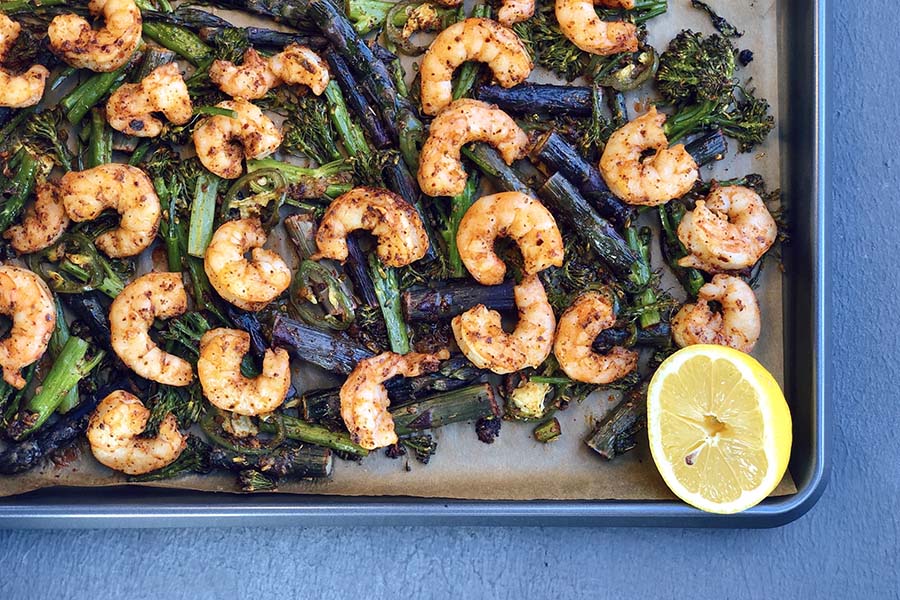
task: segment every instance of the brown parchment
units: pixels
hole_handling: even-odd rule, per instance
[[[557,415],[564,433],[554,444],[535,443],[531,435],[533,424],[504,421],[501,436],[490,446],[477,441],[472,424],[452,425],[433,431],[439,451],[427,466],[408,459],[390,460],[377,450],[360,464],[335,459],[334,476],[326,481],[281,481],[280,493],[359,495],[389,495],[475,499],[529,500],[534,499],[668,499],[673,497],[657,473],[644,436],[635,450],[608,463],[582,443],[593,423],[615,404],[617,396],[601,392]],[[735,44],[754,51],[755,61],[738,72],[745,79],[752,76],[752,85],[769,100],[778,122],[777,0],[757,0],[751,3],[718,1],[711,4],[745,33]],[[22,475],[0,478],[0,497],[50,486],[108,486],[126,483],[125,477],[97,464],[82,440],[81,457],[63,468],[48,464]],[[783,386],[783,322],[781,273],[771,265],[763,271],[763,283],[757,291],[763,316],[763,332],[754,354]],[[731,178],[754,172],[762,173],[773,186],[780,180],[779,130],[777,126],[766,144],[752,154],[735,155],[733,142],[727,159],[703,171],[704,178]],[[710,34],[713,30],[706,15],[690,8],[689,0],[669,0],[669,13],[650,22],[650,43],[660,51],[684,27]],[[234,474],[220,472],[149,484],[153,486],[224,492],[236,492]],[[300,390],[324,386],[301,367],[294,380]],[[773,494],[782,495],[797,492],[789,473]],[[233,22],[251,22],[246,16],[223,12]],[[546,74],[534,72],[531,81],[552,81]],[[653,245],[655,265],[662,265],[657,243]],[[676,295],[680,288],[673,279],[666,282]],[[629,103],[633,114],[640,97],[633,97]],[[415,72],[407,65],[410,78]]]

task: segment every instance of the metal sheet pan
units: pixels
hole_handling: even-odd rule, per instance
[[[268,495],[243,496],[134,488],[52,489],[0,500],[0,526],[18,527],[177,526],[360,524],[482,524],[527,525],[574,524],[752,527],[776,526],[791,521],[806,512],[821,495],[827,480],[828,403],[830,388],[825,369],[829,359],[828,327],[830,312],[829,281],[826,250],[829,185],[827,94],[829,65],[825,43],[828,24],[827,0],[782,0],[779,4],[779,48],[780,66],[782,184],[792,224],[792,243],[783,249],[788,276],[784,281],[786,393],[792,399],[795,444],[790,469],[799,491],[796,495],[774,498],[740,515],[720,517],[701,513],[677,502],[643,501],[468,501],[391,497],[387,498]]]

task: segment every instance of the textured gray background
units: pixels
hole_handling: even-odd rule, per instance
[[[900,341],[893,332],[898,310],[897,246],[900,239],[897,102],[900,19],[896,0],[835,3],[833,37],[835,64],[833,111],[834,116],[833,329],[834,426],[831,484],[812,513],[778,530],[736,531],[561,529],[347,529],[0,532],[0,599],[41,598],[127,598],[286,597],[353,598],[462,596],[467,597],[569,597],[760,598],[779,597],[890,598],[900,595],[898,534],[900,485],[896,430],[899,423]]]

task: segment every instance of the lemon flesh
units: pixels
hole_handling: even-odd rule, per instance
[[[652,456],[661,475],[674,494],[686,502],[702,510],[718,513],[735,513],[754,506],[768,496],[780,482],[786,470],[790,454],[792,430],[790,413],[778,383],[756,360],[744,353],[723,346],[695,345],[680,350],[664,361],[652,378],[648,391],[648,430]]]

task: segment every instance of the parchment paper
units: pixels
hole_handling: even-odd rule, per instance
[[[389,495],[475,499],[604,499],[641,500],[674,498],[656,472],[644,434],[635,450],[608,463],[583,443],[595,420],[599,420],[616,402],[619,396],[604,392],[557,414],[563,434],[554,444],[539,444],[532,437],[533,423],[504,422],[501,435],[491,446],[476,440],[473,424],[456,424],[433,431],[439,450],[427,466],[405,457],[394,461],[376,450],[360,464],[335,459],[334,476],[328,481],[281,481],[278,492],[351,495]],[[712,5],[746,34],[735,42],[739,48],[752,48],[756,60],[738,73],[745,79],[752,75],[752,84],[770,103],[778,123],[777,0],[756,0],[748,3],[712,0]],[[82,440],[80,458],[61,468],[48,462],[40,468],[14,477],[0,477],[0,497],[54,485],[106,486],[126,483],[125,477],[98,465]],[[763,273],[762,283],[757,292],[762,312],[763,332],[754,354],[783,386],[783,323],[781,273],[770,261]],[[754,172],[762,173],[773,188],[780,180],[779,127],[755,153],[736,155],[731,142],[727,159],[703,171],[703,178],[731,178]],[[689,0],[669,0],[669,13],[650,22],[650,43],[661,52],[682,27],[709,33],[714,32],[705,14],[690,8]],[[236,492],[234,474],[216,472],[202,476],[189,476],[148,485],[225,492]],[[322,387],[321,382],[311,381],[303,369],[294,379],[300,390]],[[789,473],[773,494],[782,495],[797,492]],[[630,98],[632,117],[638,114],[639,97]],[[552,81],[552,77],[534,72],[531,81]],[[653,244],[655,266],[662,265],[658,244]],[[677,294],[681,289],[672,278],[667,285]],[[235,20],[233,13],[222,12],[234,22],[248,21],[245,16]],[[411,78],[414,70],[406,68]]]

